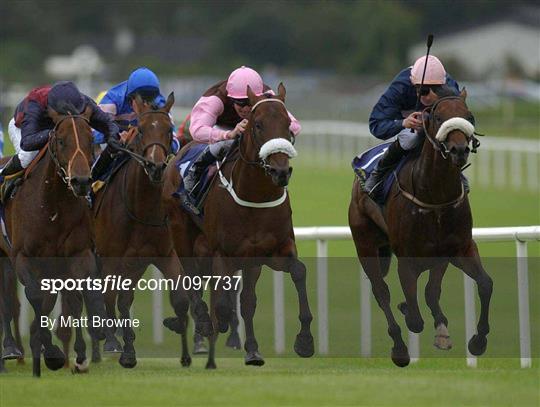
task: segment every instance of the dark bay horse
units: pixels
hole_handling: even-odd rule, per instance
[[[240,298],[242,316],[244,320],[246,333],[245,352],[245,364],[260,366],[264,364],[254,332],[253,321],[256,305],[255,287],[263,265],[290,273],[298,294],[301,328],[294,345],[295,352],[302,357],[311,357],[314,352],[313,338],[309,328],[312,320],[306,290],[306,268],[298,258],[294,236],[289,198],[286,189],[292,170],[288,159],[296,155],[289,130],[290,122],[285,105],[285,87],[280,83],[277,96],[268,98],[264,96],[257,97],[248,86],[249,101],[252,108],[246,130],[239,143],[239,159],[226,161],[220,168],[221,173],[210,188],[204,207],[204,218],[200,228],[189,214],[180,208],[177,199],[172,196],[180,182],[175,162],[171,162],[166,171],[166,181],[163,198],[168,210],[174,242],[187,273],[196,273],[194,258],[200,256],[210,261],[213,276],[232,276],[236,270],[242,269],[243,287]],[[232,312],[231,296],[225,294],[226,286],[223,282],[211,288],[211,313],[215,332],[211,340],[207,368],[215,368],[215,343],[218,333],[227,331]]]
[[[7,231],[12,243],[11,248],[5,239],[0,239],[0,249],[9,257],[20,280],[25,287],[25,293],[36,315],[32,324],[30,343],[33,360],[33,375],[39,377],[41,373],[40,357],[43,347],[45,364],[52,371],[64,366],[65,357],[60,348],[53,344],[51,330],[41,325],[41,317],[49,314],[54,306],[57,295],[41,288],[42,279],[68,279],[86,280],[96,277],[97,267],[93,250],[93,238],[91,216],[85,197],[90,189],[90,166],[92,159],[92,134],[89,122],[92,111],[90,105],[81,115],[61,114],[49,109],[49,115],[55,124],[43,157],[35,165],[31,172],[27,171],[26,179],[13,199],[8,200],[5,207]],[[90,320],[94,316],[104,317],[103,299],[98,292],[84,288],[83,293],[89,312]],[[85,346],[81,328],[77,328],[75,350],[77,354],[76,366],[84,366],[86,359]],[[96,329],[93,334],[101,336],[100,330]],[[74,313],[80,318],[80,309]]]
[[[466,94],[464,90],[460,96],[445,96],[424,112],[424,130],[426,137],[419,157],[408,162],[397,176],[383,211],[362,191],[358,178],[354,181],[349,213],[349,222],[358,255],[364,270],[371,281],[373,293],[388,322],[388,332],[393,341],[392,359],[397,366],[406,366],[410,360],[407,348],[402,339],[400,329],[390,308],[390,296],[387,284],[383,278],[388,270],[389,259],[380,258],[378,249],[390,246],[398,260],[398,273],[406,301],[398,307],[404,313],[407,326],[411,331],[417,333],[423,331],[423,321],[417,304],[417,279],[424,270],[431,270],[425,292],[425,298],[433,316],[437,334],[435,346],[444,349],[448,348],[448,321],[439,305],[442,279],[449,263],[461,269],[477,283],[481,306],[481,311],[476,334],[469,341],[468,348],[472,355],[480,355],[485,352],[487,344],[489,303],[492,291],[492,281],[482,266],[476,243],[472,238],[472,215],[467,195],[464,191],[461,179],[461,169],[467,162],[472,140],[474,153],[478,144],[474,136],[473,117],[465,102]]]
[[[172,125],[169,112],[174,103],[174,96],[171,92],[164,107],[160,109],[145,103],[139,96],[136,100],[138,119],[138,128],[124,152],[131,158],[97,194],[94,207],[96,242],[97,252],[101,259],[103,279],[109,276],[120,276],[131,279],[133,284],[137,283],[149,265],[153,264],[163,273],[166,278],[175,281],[182,275],[182,267],[170,237],[166,215],[162,206],[161,199],[163,184],[163,175],[170,152],[172,137]],[[175,331],[182,334],[182,365],[189,366],[191,362],[187,349],[186,325],[189,300],[181,285],[175,290],[171,290],[170,299],[177,318],[181,322]],[[123,328],[124,345],[123,350],[115,337],[108,334],[104,347],[104,352],[122,352],[119,362],[124,368],[133,368],[137,363],[134,345],[135,333],[131,327]],[[133,285],[128,290],[109,290],[104,294],[108,317],[116,320],[116,306],[123,320],[130,319],[130,308],[134,298]],[[206,310],[206,318],[210,325],[210,318]]]

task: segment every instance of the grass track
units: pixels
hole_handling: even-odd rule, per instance
[[[217,371],[205,371],[203,359],[197,358],[190,369],[182,369],[176,359],[142,359],[134,370],[125,371],[112,359],[91,367],[92,371],[87,375],[72,375],[69,371],[45,372],[40,381],[29,378],[30,366],[13,366],[11,375],[3,376],[0,382],[0,403],[1,407],[50,406],[73,406],[75,399],[78,406],[150,406],[195,405],[199,406],[290,405],[299,406],[352,405],[454,406],[458,405],[495,406],[534,406],[539,404],[539,369],[519,369],[517,359],[487,359],[482,361],[481,367],[473,370],[465,367],[463,360],[424,360],[405,369],[395,368],[388,359],[375,359],[369,360],[318,358],[302,360],[296,358],[268,359],[267,365],[261,368],[244,367],[239,359],[219,359]]]

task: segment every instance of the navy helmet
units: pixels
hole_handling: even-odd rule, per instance
[[[75,114],[81,114],[86,107],[86,100],[73,82],[69,81],[61,81],[54,84],[50,90],[47,97],[47,102],[49,107],[58,112],[66,114],[68,113]]]

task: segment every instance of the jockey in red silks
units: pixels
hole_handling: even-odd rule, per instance
[[[189,131],[192,137],[196,142],[209,144],[204,153],[199,156],[184,179],[184,187],[189,191],[193,188],[205,168],[219,158],[221,158],[227,153],[235,138],[245,131],[247,120],[251,111],[247,94],[248,85],[257,96],[265,94],[274,94],[270,87],[265,84],[259,74],[254,70],[248,67],[242,66],[231,73],[228,80],[220,82],[209,88],[197,102],[191,111]],[[291,120],[290,131],[295,137],[299,134],[301,127],[297,119],[289,112],[289,116]]]
[[[73,82],[63,81],[50,86],[44,86],[33,89],[16,108],[15,113],[8,126],[8,132],[16,153],[1,171],[0,175],[4,176],[16,174],[26,168],[37,155],[40,149],[46,145],[49,139],[50,133],[56,125],[49,116],[49,108],[59,113],[77,115],[82,114],[86,108],[91,108],[90,123],[91,127],[100,131],[105,135],[105,142],[110,142],[119,138],[119,129],[110,116],[102,111],[93,100],[79,91]]]
[[[437,57],[429,55],[427,62],[425,56],[417,59],[413,66],[404,69],[397,75],[373,108],[369,120],[369,127],[372,134],[377,138],[384,140],[396,137],[395,141],[391,144],[364,185],[364,191],[369,193],[373,198],[377,198],[380,193],[383,177],[396,166],[407,151],[413,150],[423,142],[424,138],[421,113],[425,107],[430,106],[437,101],[440,97],[449,93],[459,94],[459,87],[457,82],[447,74],[443,65]],[[421,94],[419,94],[425,65],[426,67],[425,75]],[[420,106],[418,110],[416,106],[418,95],[420,99]]]

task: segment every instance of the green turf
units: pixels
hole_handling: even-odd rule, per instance
[[[89,375],[72,375],[69,371],[45,372],[40,380],[29,379],[30,367],[13,367],[10,375],[3,376],[0,382],[0,403],[1,407],[48,406],[119,406],[170,406],[174,405],[223,406],[285,405],[290,406],[351,406],[355,405],[446,406],[470,405],[493,406],[537,406],[539,401],[538,385],[539,373],[537,369],[519,369],[517,360],[485,360],[478,369],[465,368],[463,361],[431,360],[421,361],[404,369],[393,367],[390,361],[375,359],[368,360],[317,358],[307,360],[295,359],[267,359],[267,365],[261,368],[245,367],[239,359],[219,359],[217,371],[205,371],[203,360],[197,358],[190,369],[181,368],[177,360],[159,359],[142,359],[134,370],[124,371],[113,359],[93,366]]]

